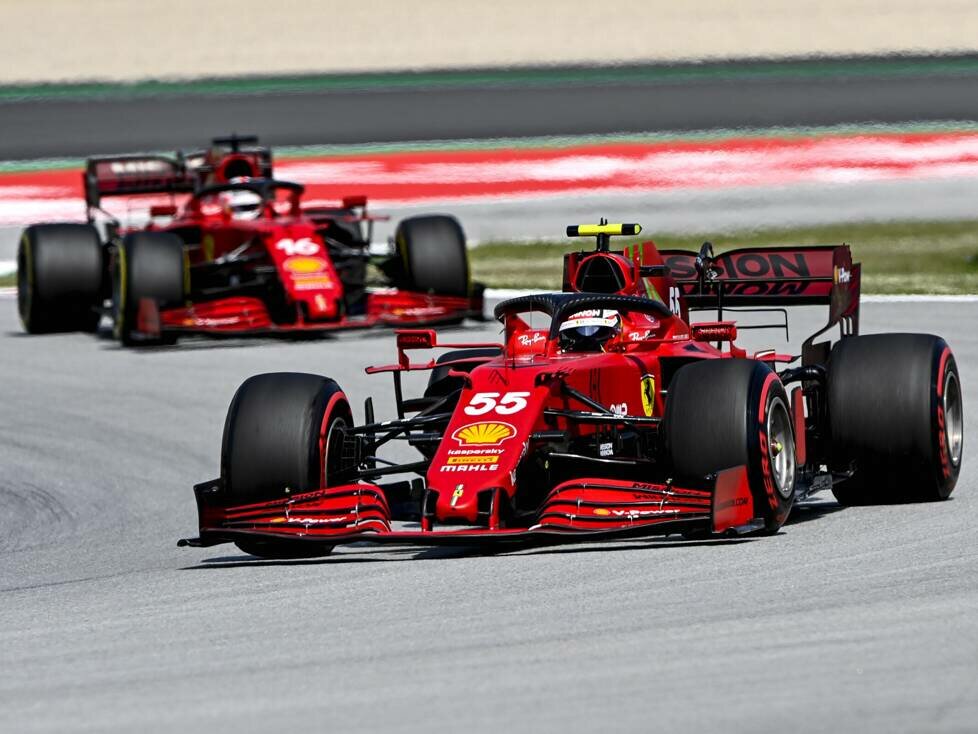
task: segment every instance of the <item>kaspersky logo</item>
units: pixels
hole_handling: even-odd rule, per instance
[[[452,436],[461,446],[497,446],[516,434],[516,430],[511,424],[502,422],[479,422],[460,427],[453,432]]]

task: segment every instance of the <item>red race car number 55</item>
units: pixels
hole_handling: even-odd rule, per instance
[[[510,415],[521,411],[527,406],[527,402],[530,392],[508,392],[502,395],[497,392],[482,392],[474,395],[464,410],[465,414],[473,416],[483,415],[492,412],[503,415]]]

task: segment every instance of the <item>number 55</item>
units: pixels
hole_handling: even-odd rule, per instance
[[[508,392],[500,398],[500,393],[494,392],[476,393],[464,409],[465,414],[474,416],[483,415],[493,411],[502,415],[510,415],[522,411],[527,405],[527,398],[531,394],[527,392]]]

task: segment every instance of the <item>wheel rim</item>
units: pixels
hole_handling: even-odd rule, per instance
[[[948,370],[943,389],[943,406],[946,424],[945,431],[946,446],[950,462],[955,467],[959,466],[961,460],[963,440],[963,413],[960,386],[955,372]]]
[[[767,423],[768,454],[771,466],[771,473],[776,489],[782,497],[789,498],[793,492],[795,471],[795,456],[794,445],[789,416],[782,400],[778,400],[772,404],[768,414]]]

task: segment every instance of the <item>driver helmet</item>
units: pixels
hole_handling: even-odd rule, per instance
[[[262,204],[261,198],[256,192],[249,190],[231,190],[222,193],[222,203],[234,219],[253,219],[259,216]],[[236,183],[248,180],[247,178],[237,178],[228,183]]]
[[[573,352],[586,352],[601,351],[605,343],[621,333],[621,318],[616,310],[590,309],[573,314],[561,324],[559,331],[559,342],[561,350]]]

